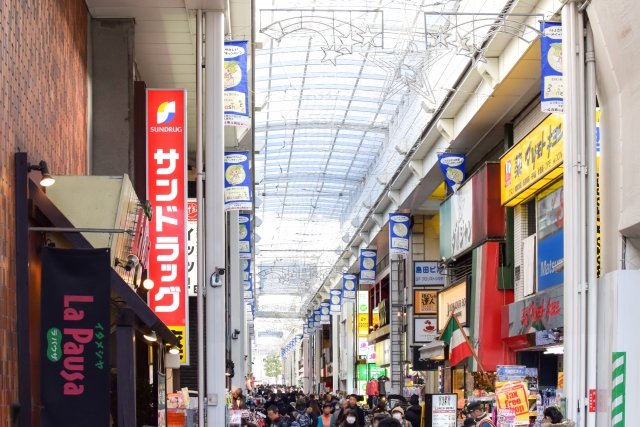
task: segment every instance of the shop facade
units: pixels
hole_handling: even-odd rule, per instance
[[[541,114],[538,109],[530,112],[514,130],[515,143],[500,160],[501,172],[501,204],[513,212],[514,258],[514,302],[502,307],[501,332],[502,340],[515,355],[513,364],[527,368],[527,376],[535,379],[528,382],[530,395],[541,397],[543,406],[562,401],[563,393],[564,267],[563,124],[562,116],[557,114]]]

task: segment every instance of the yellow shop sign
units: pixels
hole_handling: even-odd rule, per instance
[[[501,205],[506,206],[514,206],[529,198],[539,190],[557,178],[562,175],[563,151],[563,127],[562,114],[551,114],[527,136],[515,145],[500,159],[501,167]]]

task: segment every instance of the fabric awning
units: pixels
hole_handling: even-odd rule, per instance
[[[420,353],[420,360],[425,361],[434,359],[439,358],[437,359],[444,358],[444,350],[446,343],[443,341],[435,340],[430,343],[426,344],[419,349]]]

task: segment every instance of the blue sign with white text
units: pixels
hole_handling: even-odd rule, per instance
[[[438,154],[438,163],[439,163],[444,176],[447,183],[454,193],[456,193],[458,189],[464,181],[466,177],[466,156],[463,154]]]
[[[563,284],[564,280],[563,269],[564,247],[563,229],[554,234],[538,242],[538,292],[557,285]]]
[[[252,210],[251,184],[249,163],[250,159],[248,152],[225,152],[224,159],[224,198],[225,212],[235,210]]]
[[[250,214],[239,214],[239,251],[240,259],[251,259],[251,218]]]
[[[377,251],[369,249],[360,249],[360,284],[369,285],[375,285],[376,273],[377,255]]]
[[[390,213],[389,232],[389,242],[390,246],[389,251],[389,255],[400,255],[404,256],[408,255],[409,250],[410,214],[396,213]]]
[[[558,22],[541,22],[541,29],[543,34],[541,38],[541,60],[542,66],[541,75],[541,111],[549,113],[563,113],[563,99],[564,95],[563,84],[563,67],[562,60],[563,56],[562,47],[562,23]]]
[[[249,114],[247,60],[247,41],[224,41],[224,112],[225,126],[234,126],[248,128],[250,124]]]

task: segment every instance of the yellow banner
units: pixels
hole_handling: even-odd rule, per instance
[[[357,324],[358,332],[358,336],[361,337],[367,337],[369,333],[369,318],[368,314],[359,314],[357,315],[358,325]]]
[[[187,362],[187,354],[186,352],[187,348],[187,344],[185,340],[186,334],[186,327],[182,326],[167,326],[174,334],[179,341],[178,347],[180,352],[180,363],[183,364]]]
[[[556,170],[563,162],[563,129],[562,114],[551,114],[538,126],[522,140],[512,147],[501,159],[501,204],[505,206],[514,206],[527,199],[541,188],[562,174],[561,169]]]
[[[498,409],[513,409],[516,413],[516,420],[520,422],[529,422],[529,408],[527,382],[509,381],[507,382],[496,382],[496,397]]]

